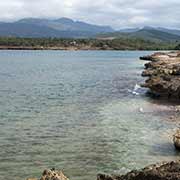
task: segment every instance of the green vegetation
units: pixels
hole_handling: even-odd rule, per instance
[[[95,42],[96,46],[106,47],[107,46],[115,50],[173,50],[177,44],[177,42],[159,42],[155,42],[148,40],[146,40],[138,38],[118,38],[118,39],[98,41]]]
[[[155,42],[173,42],[180,41],[180,35],[169,33],[171,32],[166,32],[155,29],[152,29],[145,28],[138,30],[138,31],[126,33],[120,32],[116,32],[101,34],[97,35],[97,37],[104,38],[126,38],[138,38]],[[179,30],[178,32],[180,33]]]
[[[108,50],[172,50],[177,48],[179,43],[177,42],[155,42],[138,38],[123,38],[123,37],[116,39],[109,40],[107,39],[70,39],[48,38],[26,38],[6,37],[0,37],[0,48],[6,47],[3,49],[10,48],[16,48],[21,47],[21,49],[25,48],[48,49],[66,49],[70,48],[79,49],[89,49]]]
[[[175,48],[175,50],[180,50],[180,44],[178,44]]]

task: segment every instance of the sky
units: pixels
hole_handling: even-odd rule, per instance
[[[176,28],[180,29],[180,0],[0,0],[0,13],[1,11],[0,21],[14,21],[20,19],[29,17],[42,18],[49,18],[54,19],[62,17],[66,17],[71,18],[75,20],[85,21],[89,23],[101,25],[109,25],[116,29],[120,29],[127,28],[149,26],[161,27]]]

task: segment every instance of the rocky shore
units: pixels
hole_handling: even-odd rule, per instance
[[[149,56],[140,57],[140,59],[149,61],[151,61],[145,64],[145,69],[142,74],[142,76],[147,77],[149,77],[148,78],[142,86],[143,87],[149,88],[153,94],[155,94],[159,96],[170,98],[176,98],[180,99],[180,52],[178,51],[179,52],[159,53],[155,53]]]
[[[98,174],[97,176],[97,180],[179,180],[180,178],[180,161],[172,162],[174,161],[166,163],[167,162],[165,162],[158,164],[151,165],[144,168],[140,170],[134,170],[124,175],[114,175]],[[57,171],[53,169],[51,170],[44,170],[41,177],[39,178],[29,178],[26,180],[69,180],[63,173],[62,171]]]
[[[151,165],[143,169],[139,170],[135,170],[130,172],[125,175],[108,175],[100,174],[97,176],[97,180],[179,180],[180,178],[180,161],[176,161],[178,162],[174,162],[164,163],[166,162],[159,164]]]
[[[142,77],[148,77],[144,84],[141,85],[142,87],[149,88],[150,92],[155,95],[160,97],[180,99],[180,50],[175,52],[158,52],[151,55],[140,57],[141,61],[142,60],[150,61],[145,64],[145,69],[142,73]],[[134,170],[124,175],[112,175],[100,174],[97,176],[97,180],[180,180],[180,161],[175,162],[165,162],[148,166],[140,170]],[[173,137],[174,144],[176,149],[180,150],[180,130],[178,130]]]

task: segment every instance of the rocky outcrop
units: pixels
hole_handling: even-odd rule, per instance
[[[173,137],[173,141],[176,148],[176,149],[180,150],[180,130],[178,129],[174,135]]]
[[[97,180],[179,180],[180,178],[180,161],[176,161],[178,162],[161,163],[161,164],[152,165],[140,170],[131,171],[125,175],[108,175],[100,174],[97,176]]]
[[[172,97],[180,99],[180,52],[172,52],[168,53],[156,53],[150,56],[139,57],[143,60],[146,60],[151,61],[145,64],[145,69],[142,74],[142,76],[147,77],[148,77],[144,84],[140,85],[143,87],[149,88],[153,94],[154,94],[170,98]]]
[[[63,171],[58,171],[54,169],[48,170],[47,168],[42,174],[41,178],[40,179],[36,178],[30,178],[26,180],[70,180],[61,172]]]

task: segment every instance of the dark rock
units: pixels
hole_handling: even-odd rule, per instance
[[[143,169],[139,170],[132,171],[128,173],[125,175],[106,175],[100,174],[97,176],[97,180],[179,180],[180,178],[180,161],[176,161],[178,162],[173,162],[157,164],[149,166]]]
[[[143,60],[147,60],[151,61],[152,60],[152,56],[141,56],[140,59]]]

